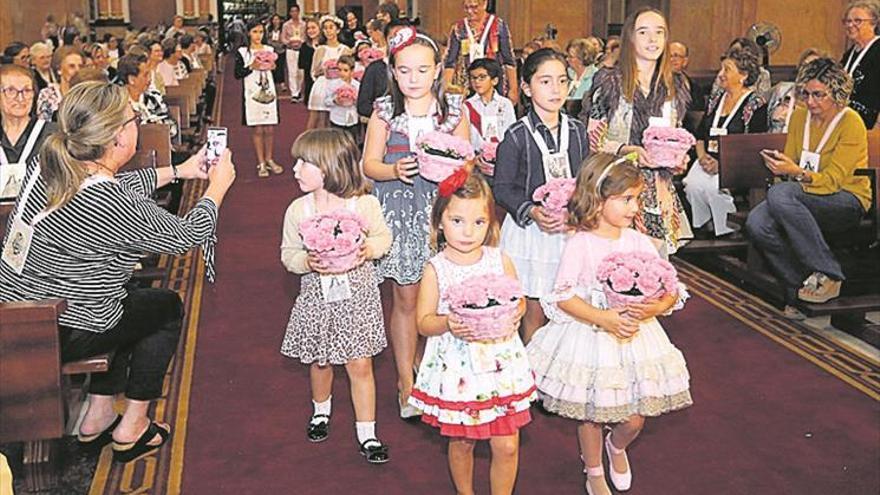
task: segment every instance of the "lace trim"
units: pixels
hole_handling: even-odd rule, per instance
[[[657,397],[650,397],[639,399],[636,403],[606,408],[598,408],[590,404],[575,403],[540,394],[545,409],[561,416],[578,420],[599,423],[617,423],[625,421],[633,415],[651,417],[685,408],[694,404],[689,390],[671,396]]]
[[[650,382],[661,383],[668,382],[672,378],[689,380],[690,376],[684,359],[680,351],[674,349],[654,359],[643,361],[629,368],[612,367],[600,368],[590,368],[579,362],[563,361],[557,356],[548,354],[535,346],[529,346],[528,357],[539,383],[545,378],[576,388],[600,388],[625,389],[639,382]]]
[[[394,118],[394,108],[390,94],[379,98],[374,103],[374,109],[380,119],[388,125],[389,131],[396,132],[407,136],[409,131],[408,124],[408,120],[409,116],[404,112]],[[461,121],[463,117],[464,96],[455,94],[446,94],[445,97],[447,105],[447,118],[442,122],[436,122],[437,131],[443,133],[451,134]],[[439,119],[439,115],[435,116]]]

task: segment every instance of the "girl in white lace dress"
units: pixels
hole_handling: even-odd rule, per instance
[[[642,429],[645,416],[655,416],[692,405],[688,372],[682,354],[669,340],[655,317],[668,313],[687,296],[682,289],[662,298],[610,309],[595,271],[601,261],[612,252],[640,252],[661,258],[649,237],[630,228],[639,208],[639,195],[645,183],[638,168],[627,159],[600,152],[585,162],[578,175],[576,191],[569,205],[571,226],[577,231],[566,241],[553,292],[541,299],[550,322],[535,333],[527,348],[544,408],[563,417],[579,420],[578,435],[587,475],[587,492],[592,495],[610,495],[602,465],[602,427],[608,423],[612,432],[603,440],[611,463],[609,474],[618,491],[629,490],[632,475],[625,450]]]
[[[508,337],[490,341],[475,341],[470,330],[451,315],[444,297],[449,288],[474,276],[494,274],[516,277],[514,265],[496,246],[500,232],[494,213],[492,194],[484,179],[459,171],[439,186],[440,195],[434,203],[431,220],[433,241],[443,250],[427,262],[420,287],[416,309],[419,333],[428,337],[425,353],[409,402],[422,411],[422,421],[439,428],[440,435],[450,437],[447,457],[457,493],[473,493],[473,448],[476,440],[489,440],[492,453],[492,494],[512,493],[516,478],[518,459],[519,429],[530,421],[529,403],[536,397],[535,385],[523,345],[515,329],[522,315],[524,304],[513,318],[497,323],[511,329]],[[487,361],[492,366],[480,366]]]

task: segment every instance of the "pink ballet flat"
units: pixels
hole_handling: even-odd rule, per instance
[[[619,449],[612,444],[611,440],[612,433],[610,432],[605,438],[605,445],[610,458],[611,455],[623,455],[627,465],[626,472],[620,473],[615,470],[613,462],[609,459],[610,464],[609,473],[612,483],[618,491],[626,491],[630,489],[632,480],[632,472],[630,468],[630,464],[625,449]]]

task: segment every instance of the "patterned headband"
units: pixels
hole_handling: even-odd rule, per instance
[[[631,152],[624,156],[615,160],[603,170],[598,179],[596,185],[596,192],[600,193],[602,185],[612,169],[618,165],[626,162],[630,162],[634,164],[638,161],[638,152]]]
[[[388,40],[388,45],[392,56],[404,48],[413,44],[417,38],[426,40],[435,51],[439,53],[439,49],[435,42],[428,36],[417,32],[416,29],[410,26],[406,26],[397,31],[397,33]]]

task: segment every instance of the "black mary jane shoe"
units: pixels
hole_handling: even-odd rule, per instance
[[[85,435],[81,433],[77,433],[77,440],[81,448],[96,449],[100,449],[112,441],[112,433],[122,420],[122,415],[117,415],[113,422],[109,426],[99,433],[89,435]]]
[[[378,439],[373,438],[365,440],[360,446],[360,452],[365,458],[368,463],[373,464],[383,464],[389,461],[390,457],[388,451],[388,446],[381,443]]]
[[[127,463],[159,449],[166,443],[171,434],[169,430],[152,421],[146,430],[137,441],[128,443],[119,443],[114,441],[112,445],[113,451],[113,461],[121,463]],[[160,443],[153,445],[148,444],[158,435],[160,438]]]
[[[307,430],[307,436],[309,441],[313,443],[318,443],[326,440],[329,434],[329,426],[330,416],[325,414],[316,414],[311,417]],[[325,419],[325,421],[319,422],[315,422],[316,419]]]

